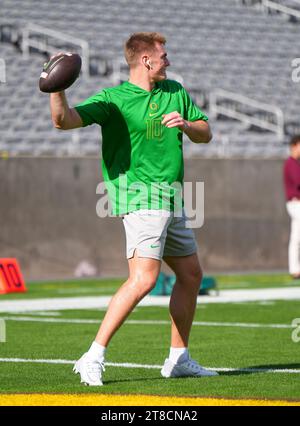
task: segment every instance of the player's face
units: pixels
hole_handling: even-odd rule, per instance
[[[295,147],[296,147],[296,155],[299,160],[300,158],[300,142],[298,142]]]
[[[299,142],[294,145],[292,145],[291,150],[291,155],[295,158],[300,159],[300,142]]]
[[[166,79],[167,75],[166,74],[166,68],[170,65],[165,48],[163,44],[157,43],[156,48],[150,56],[149,59],[151,66],[149,73],[153,81],[160,81]]]

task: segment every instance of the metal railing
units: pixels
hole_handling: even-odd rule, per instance
[[[63,33],[58,31],[49,29],[33,24],[28,24],[22,31],[22,41],[21,48],[24,56],[28,57],[30,52],[30,48],[34,48],[40,51],[45,52],[51,55],[57,53],[58,47],[57,49],[56,43],[51,43],[51,39],[55,40],[56,42],[61,41],[76,48],[80,48],[81,52],[82,64],[82,73],[84,77],[88,77],[90,75],[89,71],[90,57],[90,52],[89,43],[86,41]]]
[[[215,89],[210,94],[209,110],[211,118],[216,118],[218,114],[219,114],[238,120],[247,125],[252,125],[275,133],[280,141],[284,136],[284,116],[282,110],[278,107],[256,101],[245,96],[220,89]],[[273,120],[272,121],[262,117],[257,117],[258,113],[265,113],[272,116]],[[252,112],[246,112],[237,110],[239,105],[252,109]],[[230,104],[225,106],[217,102],[221,101],[223,102],[227,100]]]
[[[273,10],[287,15],[295,17],[300,19],[300,10],[298,9],[294,9],[293,7],[287,6],[284,5],[272,0],[262,0],[262,7],[265,9]],[[293,1],[298,4],[300,7],[300,2],[296,0]]]

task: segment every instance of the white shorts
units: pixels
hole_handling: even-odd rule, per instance
[[[152,258],[160,260],[165,256],[185,256],[193,254],[197,252],[197,245],[195,239],[193,230],[186,227],[186,217],[183,210],[181,217],[174,217],[174,213],[162,210],[138,210],[127,214],[123,218],[126,236],[127,256],[128,259],[133,257],[136,249],[138,257],[143,257]]]

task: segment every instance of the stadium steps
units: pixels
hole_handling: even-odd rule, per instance
[[[166,0],[162,6],[161,0],[155,0],[148,4],[141,0],[121,0],[115,3],[108,0],[88,0],[83,4],[74,0],[64,3],[54,0],[50,3],[33,0],[14,0],[15,7],[11,8],[11,0],[1,0],[0,26],[11,26],[19,31],[29,22],[55,29],[87,40],[90,44],[93,54],[111,60],[122,57],[123,43],[129,33],[145,29],[161,31],[166,34],[172,70],[182,75],[186,88],[203,100],[203,107],[207,107],[208,95],[212,89],[221,88],[246,95],[254,99],[266,101],[272,105],[280,106],[284,111],[287,128],[297,120],[297,113],[300,109],[299,86],[291,82],[291,60],[298,55],[298,47],[294,40],[299,39],[300,26],[288,22],[279,16],[262,14],[260,10],[243,6],[234,0],[201,2],[200,6],[196,8],[194,0],[186,0],[184,10],[179,0]],[[21,121],[29,121],[34,134],[45,136],[44,132],[48,131],[49,143],[55,146],[66,143],[65,137],[54,129],[50,131],[48,125],[50,118],[46,96],[38,92],[37,85],[43,59],[41,55],[30,55],[30,59],[24,59],[17,49],[7,43],[0,43],[1,57],[5,57],[9,71],[7,75],[7,84],[0,86],[1,96],[5,101],[1,103],[0,112],[5,119],[1,126],[1,144],[5,143],[5,134],[10,135],[14,130],[14,117],[19,129]],[[218,120],[212,122],[214,134],[219,134],[230,139],[232,145],[239,140],[248,145],[257,145],[257,138],[267,139],[272,134],[260,133],[240,129],[236,121],[232,121],[229,129],[226,121]],[[81,79],[70,93],[70,103],[75,103],[112,84],[108,77],[95,77],[86,81]],[[93,131],[87,135],[93,146],[98,147],[99,131]],[[22,141],[26,141],[30,137],[25,132],[16,130]],[[179,7],[183,10],[180,14],[170,17],[170,8],[173,10]],[[277,140],[272,151],[272,144],[267,144],[271,157],[278,147]],[[187,146],[187,152],[194,153],[199,147],[192,144]],[[4,116],[11,108],[12,118]],[[181,24],[188,21],[188,25]]]

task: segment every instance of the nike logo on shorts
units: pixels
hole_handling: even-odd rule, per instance
[[[154,248],[156,248],[160,246],[158,245],[152,245],[149,247]]]

